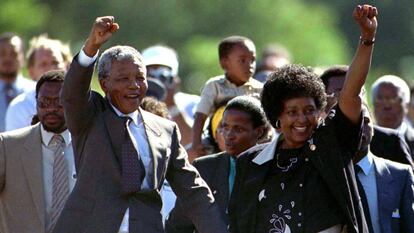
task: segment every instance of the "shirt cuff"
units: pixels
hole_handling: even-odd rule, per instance
[[[99,51],[92,57],[89,57],[83,50],[83,48],[82,48],[79,53],[78,58],[78,62],[81,66],[86,67],[90,66],[92,64],[96,61],[97,57],[98,57]]]

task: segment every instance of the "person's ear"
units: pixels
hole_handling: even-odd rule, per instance
[[[265,131],[265,127],[264,126],[260,126],[255,129],[256,137],[257,141],[259,141],[264,135]]]
[[[108,90],[108,85],[107,81],[108,82],[107,78],[101,78],[99,79],[99,83],[101,87],[101,88],[104,92],[106,94]]]
[[[224,57],[219,59],[220,65],[223,70],[227,70],[228,64],[227,66],[228,61],[227,57]]]
[[[28,67],[28,73],[31,79],[34,80],[38,78],[41,78],[39,77],[35,77],[35,73],[34,68],[35,67],[32,66]]]

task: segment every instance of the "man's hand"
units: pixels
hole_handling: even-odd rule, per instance
[[[369,5],[358,5],[355,9],[353,13],[353,16],[355,20],[358,24],[360,28],[361,34],[361,38],[365,40],[370,40],[374,39],[377,27],[378,26],[376,17],[378,14],[377,8]]]
[[[93,25],[89,36],[85,43],[84,47],[84,51],[88,56],[93,57],[98,51],[102,44],[103,44],[119,29],[119,25],[118,24],[114,22],[114,17],[112,16],[105,16],[101,17],[97,17]]]

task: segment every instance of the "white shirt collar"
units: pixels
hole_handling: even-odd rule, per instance
[[[276,149],[278,141],[279,136],[277,137],[276,137],[257,155],[252,161],[255,163],[259,165],[261,165],[273,159]]]
[[[55,133],[47,131],[44,128],[42,124],[41,127],[41,133],[42,143],[46,146],[48,146],[50,141],[55,134]],[[71,137],[70,133],[67,129],[61,133],[60,134],[63,138],[66,146],[68,146],[71,142]]]
[[[396,130],[397,130],[400,137],[404,138],[404,136],[408,128],[408,126],[406,122],[406,118],[405,120],[404,118],[401,124]]]
[[[371,153],[372,152],[367,152],[369,153],[356,164],[361,168],[361,169],[365,175],[368,175],[372,167],[373,163],[373,159]]]
[[[141,116],[139,111],[137,110],[131,113],[127,114],[125,114],[120,111],[111,103],[110,104],[114,110],[116,114],[120,117],[124,117],[126,116],[131,118],[136,126],[139,126],[140,122],[141,124],[142,122]]]

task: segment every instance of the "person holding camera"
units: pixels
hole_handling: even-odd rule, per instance
[[[193,125],[195,110],[200,98],[199,96],[185,93],[179,91],[179,86],[181,81],[178,72],[179,63],[177,54],[175,50],[169,47],[162,45],[154,45],[143,50],[142,54],[146,68],[147,68],[148,76],[160,81],[164,84],[167,90],[167,94],[165,100],[165,102],[168,108],[170,117],[178,126],[182,135],[181,143],[185,146],[192,142],[191,135],[191,126]]]

